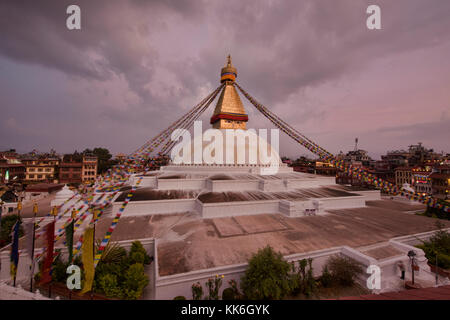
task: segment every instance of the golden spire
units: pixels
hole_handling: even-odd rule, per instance
[[[228,55],[225,67],[221,69],[221,83],[226,82],[219,98],[211,120],[214,129],[246,129],[246,123],[248,119],[245,109],[233,84],[237,76],[237,71],[232,64],[231,55]]]

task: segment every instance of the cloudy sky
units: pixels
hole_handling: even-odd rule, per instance
[[[387,150],[401,149],[419,141],[436,151],[450,151],[450,1],[446,0],[360,0],[307,0],[277,1],[253,0],[205,1],[157,0],[90,1],[75,0],[41,1],[1,0],[0,5],[0,149],[14,148],[22,152],[33,150],[47,151],[52,148],[62,153],[97,146],[107,147],[114,153],[131,152],[179,117],[218,86],[220,70],[229,52],[238,71],[238,83],[258,100],[307,136],[333,153],[352,149],[355,137],[359,138],[359,146],[376,158]],[[367,30],[365,10],[370,3],[381,6],[382,30]],[[66,9],[69,4],[78,4],[81,8],[81,30],[69,31],[66,27]],[[289,156],[308,155],[306,151],[282,134],[280,153]],[[249,128],[273,127],[247,102],[243,102],[250,116]],[[206,122],[212,113],[212,108],[204,118]]]

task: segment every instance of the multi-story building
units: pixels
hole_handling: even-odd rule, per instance
[[[57,183],[58,179],[58,168],[60,161],[59,157],[55,156],[39,155],[41,156],[25,156],[22,161],[26,168],[25,177],[25,181],[30,182],[44,182]]]
[[[62,161],[59,166],[59,183],[69,184],[78,184],[82,182],[82,178],[83,156],[80,154],[73,154],[71,155],[65,155]]]
[[[410,167],[397,167],[395,170],[395,183],[397,187],[402,187],[404,183],[412,184],[412,168]]]
[[[0,162],[0,183],[15,182],[20,182],[24,180],[25,176],[25,167],[23,164],[11,163],[4,162],[4,163]]]
[[[324,161],[317,160],[316,162],[315,160],[315,174],[331,176],[335,176],[336,174],[337,169],[336,168],[332,163]]]
[[[20,162],[18,154],[16,153],[14,149],[10,149],[12,150],[0,152],[0,183],[6,183],[14,181],[15,182],[20,182],[24,179],[25,175],[25,166]]]
[[[97,174],[98,160],[96,156],[90,155],[85,155],[83,156],[82,171],[81,176],[82,182],[93,182],[96,178]]]
[[[424,194],[431,194],[432,192],[431,178],[430,177],[431,173],[431,169],[426,170],[428,169],[421,167],[416,167],[412,168],[412,186],[416,192]]]
[[[443,165],[438,165],[433,168],[433,171],[430,176],[431,180],[432,194],[436,197],[443,199],[448,199],[450,192],[450,165],[446,164],[441,164]]]

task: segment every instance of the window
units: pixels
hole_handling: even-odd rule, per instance
[[[44,170],[42,168],[38,168],[38,172],[42,172]]]
[[[37,175],[37,178],[40,179],[42,178],[42,175]]]

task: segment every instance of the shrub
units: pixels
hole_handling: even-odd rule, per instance
[[[127,251],[123,248],[118,245],[118,243],[113,243],[109,242],[106,246],[101,257],[101,262],[106,263],[120,263],[127,255]],[[99,239],[96,243],[96,250],[97,248],[97,251],[101,244],[101,242]]]
[[[51,276],[52,276],[52,280],[56,282],[65,282],[68,276],[66,272],[68,265],[68,263],[64,263],[61,259],[61,255],[58,255],[54,262],[53,261]]]
[[[123,298],[127,299],[131,299],[131,300],[140,298],[143,290],[149,281],[147,277],[144,272],[144,265],[137,263],[130,266],[126,273],[125,278],[124,285],[122,290],[123,294]]]
[[[141,252],[133,252],[131,253],[130,254],[130,262],[134,264],[135,263],[137,263],[144,264],[145,260],[145,257],[143,253]]]
[[[438,221],[435,225],[440,229],[427,241],[422,241],[422,245],[418,245],[417,247],[423,250],[428,261],[432,264],[436,264],[436,254],[437,256],[437,265],[441,268],[446,269],[450,269],[450,234],[442,229],[443,225]]]
[[[363,271],[362,266],[356,261],[347,257],[335,256],[331,256],[327,261],[326,265],[329,270],[331,274],[332,282],[338,285],[345,286],[351,286],[354,284],[355,280]]]
[[[206,283],[207,286],[209,291],[209,295],[207,299],[210,300],[218,300],[219,298],[219,290],[222,284],[223,274],[222,276],[216,275],[216,276],[214,279],[210,278]]]
[[[224,288],[222,295],[222,299],[225,300],[236,300],[235,294],[234,290],[230,287],[225,289]]]
[[[333,281],[332,276],[328,269],[328,267],[329,266],[325,265],[322,270],[322,274],[320,278],[319,279],[321,286],[325,288],[331,287],[333,283],[332,283]]]
[[[187,299],[183,296],[177,296],[172,300],[185,300]]]
[[[151,258],[147,253],[141,242],[137,241],[134,241],[132,244],[129,255],[132,261],[132,263],[137,263],[137,261],[132,260],[135,259],[141,259],[141,257],[140,256],[135,254],[136,253],[140,253],[142,254],[144,258],[143,260],[143,264],[150,264],[151,260]]]
[[[276,253],[269,245],[263,249],[260,250],[250,259],[248,267],[242,279],[241,286],[245,296],[249,299],[280,299],[291,292],[292,288],[292,282],[289,273],[290,267],[289,263],[284,260],[281,253]]]
[[[303,259],[299,261],[299,267],[297,271],[292,263],[292,270],[294,273],[292,276],[292,286],[293,294],[303,294],[307,296],[311,296],[314,292],[316,288],[316,284],[315,280],[313,276],[312,259]]]
[[[191,286],[192,290],[193,300],[201,300],[203,295],[203,288],[199,282],[195,283]]]
[[[117,277],[115,275],[111,274],[103,274],[102,276],[101,274],[99,281],[99,285],[101,289],[105,294],[109,298],[122,296],[122,291],[118,285]]]
[[[240,292],[238,288],[238,285],[236,281],[232,279],[228,281],[228,283],[233,291],[235,301],[236,300],[240,300],[242,298],[242,294]]]

